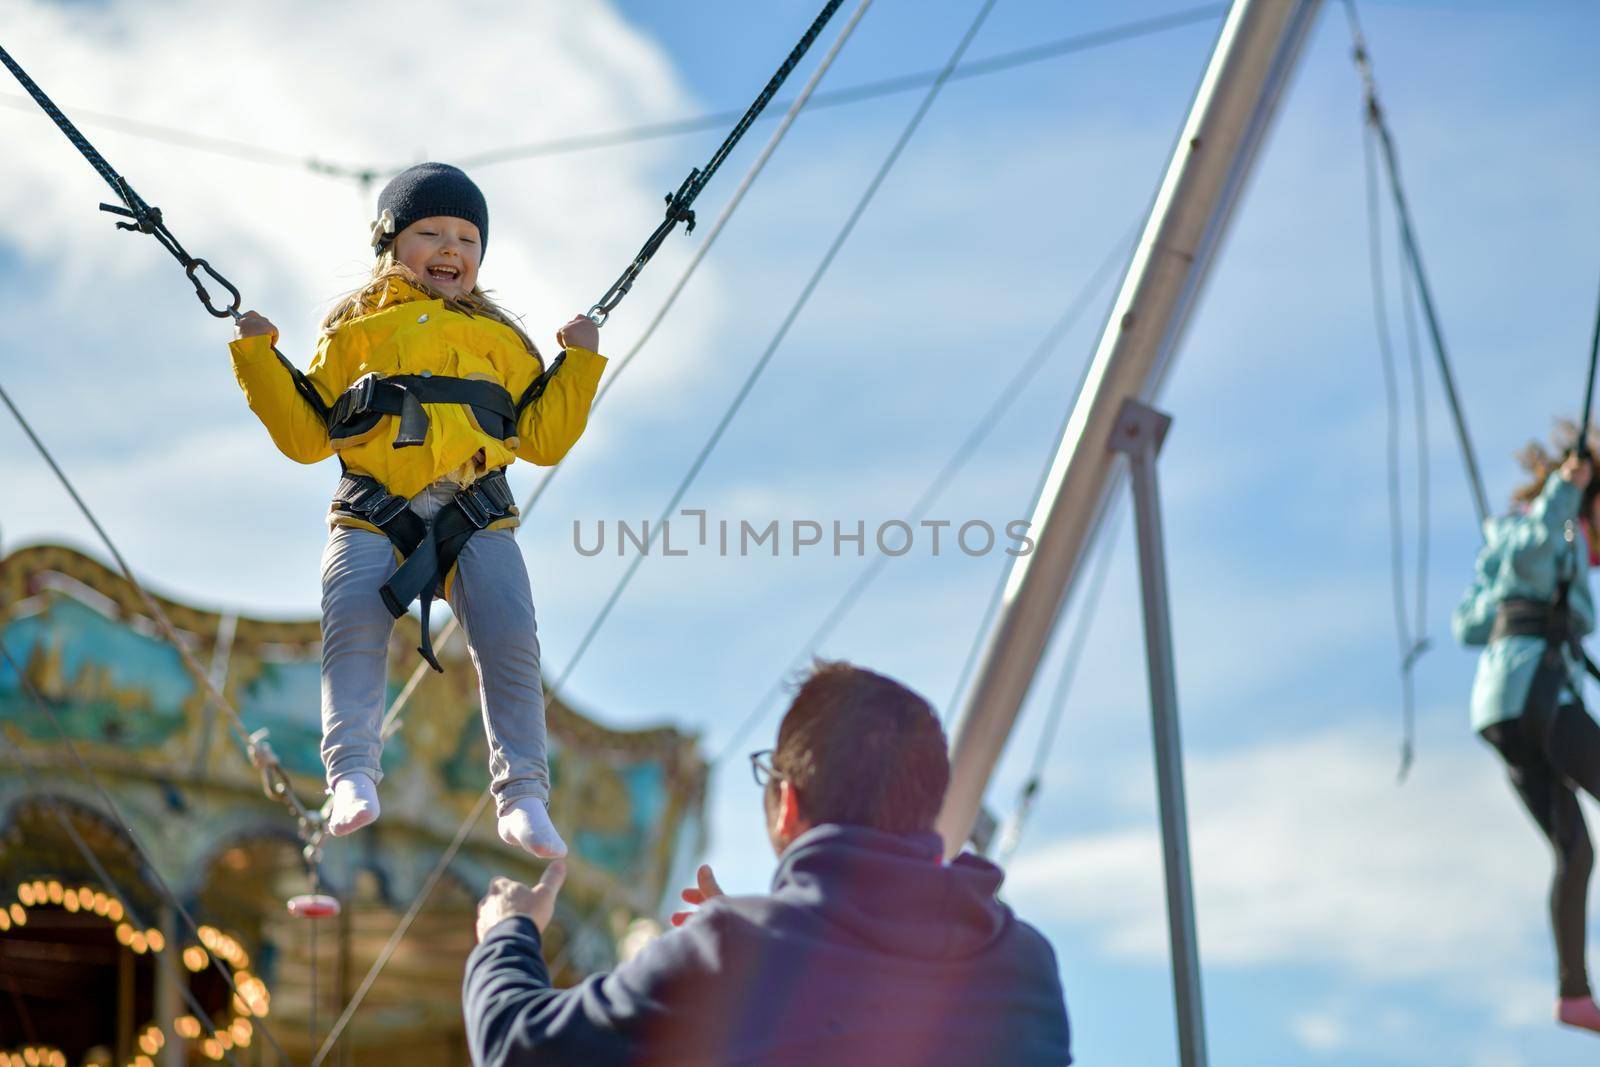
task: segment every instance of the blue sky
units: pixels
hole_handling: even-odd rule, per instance
[[[1368,288],[1358,92],[1341,11],[1327,8],[1314,32],[1160,403],[1176,417],[1161,467],[1213,1062],[1233,1064],[1551,1064],[1592,1054],[1590,1042],[1546,1022],[1554,988],[1544,913],[1547,853],[1465,719],[1472,656],[1450,644],[1446,622],[1477,543],[1472,510],[1430,368],[1433,545],[1426,626],[1435,646],[1418,668],[1420,762],[1397,787],[1398,690],[1389,597],[1383,401]],[[1145,209],[1216,32],[1211,22],[949,86],[685,501],[719,518],[878,522],[903,515],[994,395]],[[403,162],[743,105],[813,13],[813,2],[586,5],[466,6],[459,25],[422,37],[404,32],[428,10],[401,6],[385,23],[304,2],[223,14],[189,1],[58,6],[28,1],[5,43],[61,101],[327,158]],[[299,617],[313,612],[330,467],[300,468],[276,455],[230,380],[222,327],[199,312],[177,270],[148,242],[115,233],[94,209],[105,189],[48,124],[3,108],[0,129],[16,145],[0,174],[0,343],[0,378],[58,451],[140,572],[161,590],[213,604]],[[1511,451],[1578,407],[1597,275],[1600,97],[1591,58],[1600,12],[1582,3],[1367,3],[1362,8],[1469,419],[1495,502],[1516,483]],[[655,516],[917,101],[907,93],[800,120],[663,328],[608,401],[524,531],[548,670],[559,673],[627,560],[575,552],[572,524]],[[1136,578],[1124,535],[1011,880],[1009,898],[1057,946],[1083,1063],[1152,1064],[1174,1061]],[[781,675],[864,561],[809,555],[649,560],[573,676],[569,695],[607,721],[699,727],[713,753]],[[304,361],[318,309],[360,275],[367,204],[351,185],[86,130],[194,251],[221,265]],[[605,288],[658,218],[659,197],[715,146],[714,133],[480,169],[496,225],[483,276],[541,339]],[[944,707],[1003,559],[917,552],[894,562],[822,649],[901,677]],[[1103,293],[933,513],[956,522],[1022,518],[1108,301]],[[977,5],[878,0],[824,84],[835,87],[940,64]],[[1001,1],[970,52],[974,58],[1180,9],[1179,4]],[[713,780],[711,860],[728,888],[757,890],[770,872],[753,786],[737,760]],[[89,536],[13,426],[0,425],[9,492],[0,520],[5,544]],[[602,338],[608,353],[626,351],[699,239],[678,236],[651,267]],[[1036,745],[1060,656],[1053,648],[989,796],[1008,811]],[[700,203],[713,216],[771,128],[760,126]],[[195,524],[192,488],[225,484],[249,491]],[[746,748],[772,735],[774,708]]]

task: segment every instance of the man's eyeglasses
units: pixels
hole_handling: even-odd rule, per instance
[[[753,778],[758,787],[765,789],[769,781],[773,779],[785,780],[787,776],[776,770],[771,761],[773,754],[773,749],[765,749],[750,753],[749,757],[751,765]]]

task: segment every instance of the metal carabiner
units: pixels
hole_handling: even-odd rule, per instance
[[[211,315],[218,318],[240,318],[241,295],[239,290],[227,279],[212,267],[202,258],[196,258],[188,261],[185,267],[185,273],[195,288],[198,299]],[[230,304],[220,309],[213,304],[211,296],[196,273],[202,269],[217,283],[227,290],[231,297]]]

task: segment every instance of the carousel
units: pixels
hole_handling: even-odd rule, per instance
[[[541,867],[497,839],[491,820],[479,820],[440,869],[484,788],[487,755],[472,666],[460,649],[410,697],[385,749],[384,819],[350,838],[320,840],[313,851],[283,805],[263,792],[261,770],[233,740],[175,650],[158,633],[136,591],[116,571],[68,548],[41,544],[0,558],[0,746],[10,754],[0,772],[0,1067],[134,1067],[216,1062],[275,1064],[280,1050],[295,1062],[466,1063],[458,997],[464,961],[473,944],[475,902],[497,873],[533,882]],[[558,985],[607,968],[654,933],[665,896],[703,852],[706,770],[695,736],[670,727],[615,731],[551,696],[547,711],[558,820],[572,847],[568,882],[544,946]],[[248,727],[269,744],[291,787],[303,798],[321,798],[318,622],[268,621],[161,599],[161,606]],[[390,656],[392,697],[409,672],[418,624],[408,616],[396,628]]]

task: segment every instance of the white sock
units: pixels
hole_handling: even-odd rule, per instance
[[[336,779],[333,784],[332,805],[328,820],[328,831],[335,836],[344,836],[377,820],[380,810],[376,784],[370,776],[361,772],[353,772]]]
[[[567,847],[549,818],[545,803],[538,798],[528,797],[516,801],[498,820],[498,833],[503,841],[541,858],[554,859],[567,855]]]

